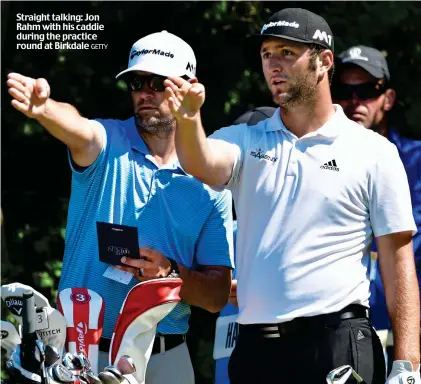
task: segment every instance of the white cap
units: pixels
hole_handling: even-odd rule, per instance
[[[186,75],[190,78],[195,77],[196,69],[196,59],[192,48],[184,41],[180,38],[166,31],[154,33],[140,39],[133,44],[129,57],[128,68],[117,75],[116,78],[130,71],[143,71],[165,76],[182,76]]]

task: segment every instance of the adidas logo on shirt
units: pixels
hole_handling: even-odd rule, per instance
[[[357,334],[357,339],[358,341],[365,338],[365,337],[360,329]]]
[[[319,167],[322,169],[326,169],[329,170],[338,171],[339,173],[339,168],[337,166],[335,159],[332,160],[326,163]]]

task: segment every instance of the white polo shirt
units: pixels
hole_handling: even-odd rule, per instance
[[[227,187],[232,190],[238,221],[236,268],[237,268],[239,312],[238,322],[243,324],[284,322],[299,317],[335,312],[352,303],[358,303],[368,307],[369,283],[366,274],[372,237],[408,230],[416,232],[406,174],[395,146],[382,136],[348,119],[339,105],[335,105],[336,114],[321,128],[298,139],[282,124],[279,108],[272,117],[252,126],[241,124],[220,129],[209,137],[231,143],[235,161],[232,177]]]

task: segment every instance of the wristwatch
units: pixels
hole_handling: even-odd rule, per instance
[[[167,277],[172,278],[178,278],[180,273],[177,262],[173,259],[172,258],[168,258],[168,259],[170,262],[171,266],[171,270]]]

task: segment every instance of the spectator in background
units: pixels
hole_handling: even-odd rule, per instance
[[[263,120],[271,117],[277,108],[271,107],[258,107],[248,111],[235,120],[234,125],[245,123],[250,126],[252,126]],[[237,280],[235,280],[235,269],[233,272],[233,278],[230,297],[230,302],[220,311],[220,318],[227,316],[235,315],[238,313],[237,292]],[[215,384],[229,384],[228,367],[229,356],[222,358],[216,359],[215,366]],[[234,221],[234,261],[236,248],[235,244],[237,228],[236,221]],[[226,342],[222,345],[215,345],[214,348],[218,349],[222,349],[226,346]],[[223,342],[227,336],[220,338]],[[222,332],[226,332],[226,328],[224,327]],[[217,328],[216,332],[218,332]]]
[[[337,72],[333,85],[333,95],[335,102],[341,105],[346,115],[350,118],[366,128],[370,129],[388,138],[397,148],[407,174],[412,201],[413,213],[418,230],[413,239],[413,246],[419,284],[421,280],[421,141],[412,139],[402,136],[399,132],[399,127],[390,127],[387,116],[394,106],[396,99],[396,92],[391,86],[391,77],[385,56],[375,48],[359,45],[350,48],[340,53],[337,62]],[[370,288],[371,294],[370,303],[372,322],[381,335],[383,330],[392,330],[387,308],[384,289],[377,260],[377,251],[375,242],[373,242],[373,250],[370,269]],[[386,342],[384,337],[382,343]],[[392,354],[388,353],[390,359]]]

